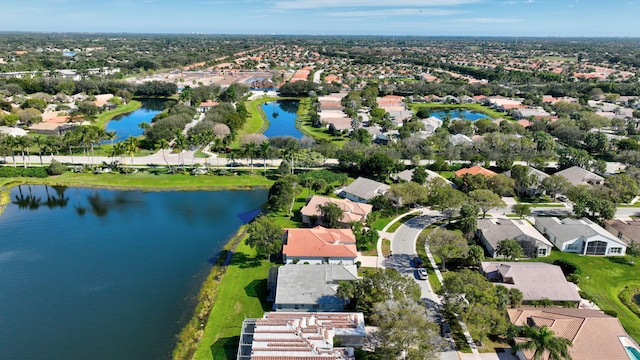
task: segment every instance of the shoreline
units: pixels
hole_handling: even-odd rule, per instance
[[[247,234],[247,224],[240,227],[230,238],[221,250],[215,263],[202,283],[199,290],[196,303],[191,316],[184,326],[176,336],[177,340],[171,354],[172,359],[191,359],[194,355],[204,334],[204,330],[212,311],[217,296],[218,288],[224,278],[228,266],[237,247]]]
[[[106,111],[99,115],[92,124],[106,130],[107,125],[111,120],[117,116],[127,114],[136,111],[142,107],[142,103],[135,99],[124,105],[121,105],[115,109]]]

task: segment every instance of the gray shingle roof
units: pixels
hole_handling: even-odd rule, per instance
[[[367,200],[377,195],[380,195],[385,192],[390,188],[388,185],[369,179],[362,177],[360,177],[343,189],[343,192],[351,194],[363,199]]]
[[[308,265],[288,264],[278,268],[278,277],[275,304],[338,304],[343,302],[336,295],[338,285],[338,281],[349,281],[357,279],[357,269],[356,265]]]
[[[491,279],[495,280],[500,279],[512,279],[514,282],[506,283],[500,283],[508,288],[517,288],[523,293],[523,300],[528,301],[547,299],[554,301],[580,301],[580,297],[574,284],[567,281],[559,266],[537,262],[481,262],[482,271]]]

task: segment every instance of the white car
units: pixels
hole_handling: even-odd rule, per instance
[[[416,270],[418,278],[418,279],[422,280],[426,280],[428,277],[427,271],[423,268],[420,268]]]

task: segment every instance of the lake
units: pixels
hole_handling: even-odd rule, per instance
[[[491,117],[482,113],[467,110],[463,110],[455,109],[456,110],[451,110],[447,112],[443,111],[435,112],[431,113],[431,115],[443,121],[449,115],[449,119],[458,118],[465,120],[475,121],[483,118],[487,118],[492,119]]]
[[[22,185],[11,190],[11,202],[0,217],[0,359],[169,359],[177,334],[190,318],[200,286],[220,250],[241,225],[254,217],[267,198],[267,191],[171,192],[122,191]]]
[[[297,138],[301,138],[303,135],[296,126],[297,112],[299,104],[299,101],[287,100],[281,100],[264,103],[261,107],[265,114],[269,122],[269,126],[263,134],[268,137],[283,136],[291,136]]]
[[[131,136],[137,137],[143,135],[143,131],[139,126],[142,122],[151,123],[154,116],[161,112],[164,108],[165,99],[138,99],[142,102],[142,107],[130,113],[121,115],[115,117],[107,123],[106,131],[116,131],[116,138],[113,142],[120,142]]]

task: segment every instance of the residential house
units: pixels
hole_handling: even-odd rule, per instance
[[[455,172],[455,176],[458,177],[463,177],[463,176],[468,174],[473,175],[483,175],[487,177],[491,177],[497,175],[497,173],[483,167],[476,165],[469,168],[463,168],[456,171]]]
[[[201,102],[198,109],[201,112],[205,113],[209,110],[213,108],[218,105],[218,102],[217,102],[210,100],[206,100],[208,101]]]
[[[373,180],[362,177],[358,177],[355,181],[350,184],[340,191],[340,196],[359,203],[367,203],[372,198],[379,195],[384,195],[390,188],[390,186]]]
[[[356,247],[356,239],[351,229],[330,229],[319,226],[309,229],[295,229],[293,228],[285,229],[283,251],[284,263],[319,264],[339,264],[350,265],[354,264],[358,253]]]
[[[553,116],[542,108],[521,108],[513,111],[513,116],[516,120],[527,119],[532,119],[530,118],[536,119],[549,118]]]
[[[345,116],[340,117],[326,118],[321,118],[321,121],[326,124],[329,131],[334,134],[339,132],[346,131],[351,131],[353,128],[353,120]]]
[[[315,195],[308,202],[301,210],[302,222],[306,224],[315,225],[319,224],[326,225],[322,223],[321,212],[318,207],[320,205],[325,206],[331,203],[337,205],[342,210],[343,214],[338,223],[343,227],[349,227],[352,222],[366,223],[366,219],[369,213],[371,213],[373,206],[369,204],[355,202],[348,199],[338,199]]]
[[[578,293],[576,285],[567,281],[560,267],[555,265],[538,262],[482,262],[481,267],[482,273],[490,281],[504,286],[508,288],[517,288],[523,295],[523,303],[528,303],[535,302],[547,299],[559,304],[563,304],[569,302],[573,303],[577,306],[581,299]]]
[[[555,175],[559,175],[568,180],[571,184],[575,186],[580,185],[599,185],[604,183],[604,178],[601,176],[593,173],[578,166],[572,166],[572,167],[557,172]]]
[[[272,360],[276,359],[297,360],[355,360],[354,347],[361,347],[366,334],[364,318],[362,313],[341,313],[323,312],[311,313],[289,312],[268,312],[261,318],[247,318],[243,322],[236,360]]]
[[[631,219],[627,220],[617,219],[613,219],[609,220],[605,220],[605,229],[613,235],[620,239],[627,244],[636,243],[640,243],[640,219]]]
[[[508,315],[512,324],[519,326],[527,325],[537,327],[546,326],[558,336],[571,340],[572,344],[568,349],[570,357],[577,360],[627,360],[631,358],[625,347],[632,347],[638,350],[638,346],[626,332],[617,318],[605,314],[599,310],[567,308],[519,308],[517,309],[508,309]],[[516,357],[521,360],[533,360],[533,351],[529,350],[517,351]],[[527,341],[523,338],[517,338],[516,342]],[[544,353],[542,359],[548,359],[548,353]]]
[[[577,166],[574,166],[555,173],[555,174],[563,177],[569,181],[574,186],[586,184],[587,185],[599,185],[604,182],[604,178],[590,171],[581,168]]]
[[[427,118],[420,120],[424,126],[424,132],[429,135],[433,134],[436,130],[438,128],[442,126],[443,122],[442,120],[436,117],[431,116]]]
[[[527,175],[536,179],[528,188],[524,189],[517,189],[519,194],[525,194],[528,196],[535,196],[539,195],[543,192],[539,187],[542,181],[550,176],[544,172],[534,168],[530,166],[527,166],[528,170]],[[511,170],[507,170],[504,174],[511,178]]]
[[[15,127],[0,126],[0,134],[4,134],[4,135],[16,137],[27,136],[27,132],[23,129]]]
[[[566,252],[571,252],[586,255],[619,256],[625,255],[628,244],[623,240],[616,237],[600,226],[585,218],[579,219],[574,219],[570,218],[560,219],[556,217],[535,217],[535,228],[543,234],[560,250]]]
[[[535,229],[531,224],[524,220],[510,219],[499,219],[477,219],[477,226],[476,235],[480,240],[491,257],[496,257],[496,250],[500,241],[508,239],[512,239],[519,243],[523,250],[523,255],[530,258],[539,257],[547,257],[550,253],[554,245]]]
[[[459,133],[450,136],[450,142],[454,145],[460,145],[465,144],[469,145],[473,144],[473,140],[469,137],[463,134]]]
[[[271,289],[275,292],[273,309],[277,311],[343,311],[345,300],[337,296],[338,282],[358,280],[357,265],[333,265],[327,264],[311,265],[287,264],[280,267],[274,267],[277,272],[277,281]]]
[[[403,181],[408,182],[412,180],[415,169],[407,169],[400,172],[394,176],[396,181]],[[428,169],[424,169],[427,175],[427,182],[432,181],[437,178],[438,178],[453,186],[455,185],[449,180],[437,173]]]

